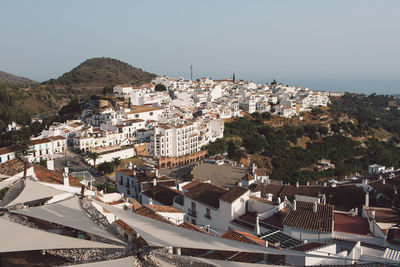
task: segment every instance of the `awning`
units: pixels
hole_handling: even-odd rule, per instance
[[[0,218],[0,234],[1,238],[0,247],[0,253],[4,252],[27,251],[33,250],[52,249],[86,248],[124,248],[123,246],[119,246],[103,243],[90,241],[61,235],[50,233],[45,231],[32,228]]]
[[[137,265],[134,265],[135,260],[134,257],[127,257],[125,258],[124,258],[112,260],[98,262],[81,264],[73,265],[69,265],[69,267],[110,267],[108,266],[117,267],[133,267]]]
[[[38,207],[33,207],[19,210],[11,211],[14,213],[20,214],[63,225],[106,238],[122,243],[123,242],[111,234],[106,231],[102,229],[88,217],[84,214],[79,202],[79,198],[75,196],[75,197],[54,204],[50,204]]]
[[[32,201],[52,197],[56,195],[65,194],[66,192],[54,188],[39,184],[39,183],[35,182],[28,178],[26,180],[25,186],[23,190],[18,197],[8,204],[6,205],[7,207]]]

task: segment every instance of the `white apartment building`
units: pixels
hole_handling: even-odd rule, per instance
[[[65,156],[67,148],[67,141],[65,137],[59,136],[51,136],[47,138],[32,139],[30,143],[31,154],[25,157],[31,162],[39,162],[42,160],[46,160],[53,159],[59,157]]]
[[[200,149],[198,142],[199,135],[196,123],[189,122],[182,124],[177,125],[167,124],[159,124],[154,130],[154,134],[151,138],[150,141],[153,151],[152,151],[155,158],[166,157],[178,157],[194,153],[199,151]]]
[[[141,119],[146,121],[150,120],[154,121],[158,121],[163,116],[164,110],[163,108],[155,106],[149,105],[140,105],[136,106],[132,106],[128,109],[124,109],[125,117],[128,119]]]

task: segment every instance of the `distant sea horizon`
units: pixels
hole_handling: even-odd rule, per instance
[[[356,93],[369,95],[374,93],[384,95],[395,95],[400,94],[400,80],[374,81],[342,80],[293,80],[281,81],[277,79],[277,82],[285,84],[292,86],[299,86],[303,88],[308,88],[312,90],[348,92],[352,93]],[[266,82],[260,82],[261,84]]]

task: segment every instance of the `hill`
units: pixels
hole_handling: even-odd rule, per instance
[[[36,84],[37,82],[27,78],[14,75],[6,72],[0,71],[0,82],[2,83],[16,85],[29,85]]]
[[[316,108],[312,112],[303,114],[303,121],[265,116],[255,113],[225,122],[224,137],[208,145],[207,149],[210,155],[227,152],[227,157],[236,161],[247,160],[250,153],[251,159],[258,167],[267,168],[271,178],[294,184],[297,180],[301,183],[316,181],[322,182],[331,179],[342,179],[346,176],[350,177],[357,173],[366,174],[370,164],[377,164],[394,167],[395,169],[400,167],[400,99],[385,95],[373,95],[346,94],[342,97],[331,99],[332,103],[326,108]],[[328,166],[322,166],[321,160],[328,160],[336,167]]]
[[[122,83],[135,85],[139,85],[150,82],[156,75],[142,70],[142,69],[134,67],[126,63],[116,59],[103,57],[104,58],[93,58],[85,61],[69,72],[65,73],[57,79],[52,79],[43,83],[47,85],[52,85],[58,88],[66,88],[70,87],[76,89],[100,89]]]

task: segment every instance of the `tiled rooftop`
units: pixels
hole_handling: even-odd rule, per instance
[[[249,233],[236,230],[228,230],[228,231],[224,233],[221,237],[233,240],[244,243],[259,245],[263,246],[265,245],[265,241],[261,239],[256,236]]]
[[[295,211],[291,210],[288,214],[283,222],[283,225],[296,228],[313,231],[328,232],[328,233],[332,232],[333,228],[333,206],[324,204],[317,204],[317,212],[313,212],[313,207],[314,203],[307,202],[297,201]]]
[[[47,168],[40,166],[34,166],[34,172],[37,179],[41,182],[43,182],[55,184],[64,184],[63,175],[63,171],[57,170],[48,170]],[[81,187],[81,184],[77,179],[70,175],[68,175],[69,179],[69,185],[75,187]]]
[[[359,216],[348,216],[350,215],[335,212],[334,215],[334,231],[342,232],[361,235],[367,235],[370,233],[369,229],[369,225],[367,219]]]
[[[25,165],[24,161],[18,158],[15,158],[13,159],[0,164],[0,174],[2,175],[9,176],[13,176],[24,171]],[[28,164],[28,168],[32,165]]]
[[[189,191],[184,196],[194,200],[215,208],[219,208],[219,198],[221,197],[228,192],[227,190],[221,187],[208,183],[200,183],[200,184],[194,187]]]
[[[249,189],[242,187],[238,186],[230,190],[225,194],[218,199],[224,201],[226,202],[231,203],[243,195],[247,192],[249,191]]]

